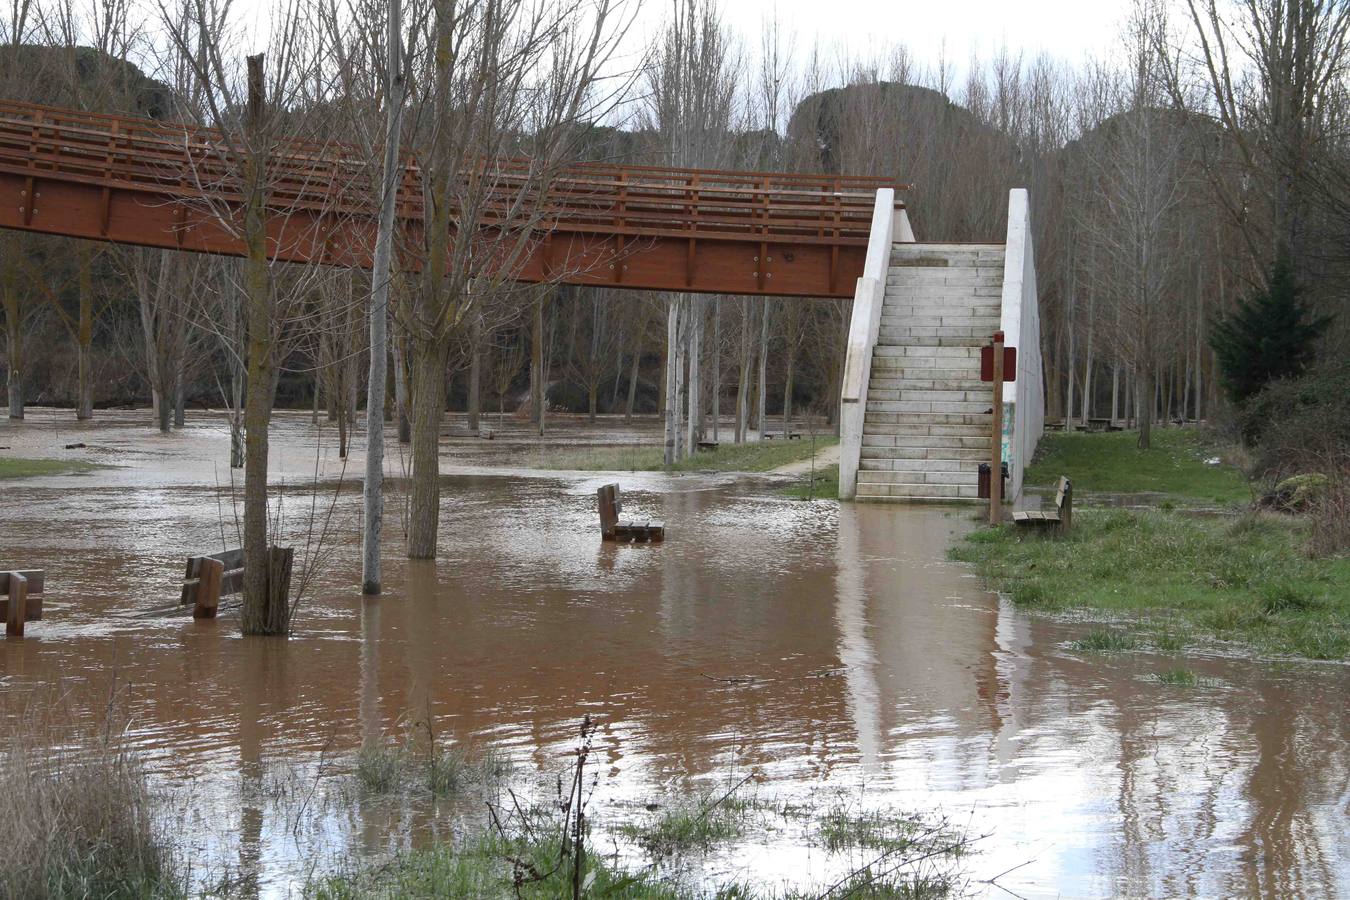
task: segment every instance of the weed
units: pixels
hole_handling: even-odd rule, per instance
[[[922,822],[884,810],[856,811],[846,806],[837,806],[828,810],[820,822],[819,837],[825,849],[831,852],[856,848],[879,850],[889,850],[912,846],[915,836],[923,832]]]
[[[1155,678],[1159,683],[1177,686],[1195,686],[1198,682],[1198,676],[1192,671],[1185,668],[1175,668],[1155,674]]]
[[[97,734],[25,722],[13,732],[0,764],[0,841],[7,850],[0,865],[0,896],[21,898],[174,898],[187,896],[187,884],[175,861],[171,846],[158,820],[160,813],[134,751],[124,744],[116,728]]]
[[[1114,630],[1094,630],[1080,639],[1073,641],[1070,646],[1076,651],[1099,652],[1122,652],[1137,649],[1139,643],[1131,634]]]
[[[1263,612],[1269,616],[1287,612],[1306,612],[1320,608],[1322,604],[1321,600],[1304,587],[1287,583],[1269,583],[1260,590],[1260,601]]]

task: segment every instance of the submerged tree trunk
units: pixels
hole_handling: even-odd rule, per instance
[[[289,598],[272,589],[268,543],[268,471],[269,435],[274,367],[273,354],[271,276],[267,258],[264,183],[264,163],[259,146],[252,146],[245,160],[246,192],[243,229],[246,249],[244,286],[248,333],[246,359],[249,386],[244,407],[245,451],[244,482],[244,583],[241,628],[245,635],[285,635],[289,628]],[[258,141],[263,117],[263,80],[262,55],[248,57],[249,102],[248,117],[248,140]]]
[[[185,425],[185,400],[186,386],[181,364],[176,374],[174,413],[173,420],[174,426],[180,428]]]
[[[439,433],[444,406],[444,375],[446,363],[444,348],[420,339],[412,344],[411,421],[412,433],[411,438],[412,476],[407,556],[413,559],[435,559],[437,551],[440,497],[439,456]]]

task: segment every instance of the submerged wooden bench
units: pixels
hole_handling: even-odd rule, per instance
[[[214,554],[188,558],[180,599],[180,606],[193,605],[193,618],[215,618],[221,597],[241,592],[243,588],[243,549],[233,549]]]
[[[1068,533],[1072,522],[1072,483],[1066,476],[1059,479],[1053,510],[1020,511],[1012,513],[1015,525],[1036,528],[1048,528],[1059,534]]]
[[[619,520],[622,505],[617,484],[607,484],[597,490],[602,540],[626,543],[662,542],[664,538],[664,524],[658,521],[648,520]]]
[[[43,595],[45,580],[44,570],[16,570],[0,572],[0,612],[5,618],[7,635],[23,637],[25,621],[42,620]]]

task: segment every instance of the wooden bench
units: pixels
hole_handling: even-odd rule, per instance
[[[1067,477],[1061,477],[1058,482],[1053,511],[1047,510],[1024,511],[1014,512],[1012,517],[1015,525],[1033,528],[1048,528],[1061,535],[1070,531],[1072,520],[1072,483]]]
[[[17,570],[0,572],[0,609],[6,621],[6,635],[23,637],[25,621],[42,620],[43,595],[45,580],[44,570]]]
[[[601,486],[597,491],[602,540],[626,543],[637,543],[660,542],[664,541],[664,526],[661,522],[649,520],[620,520],[619,516],[622,506],[617,483]]]
[[[697,450],[700,452],[713,452],[718,450],[719,446],[719,442],[715,441],[708,441],[699,441],[697,445]]]
[[[210,555],[190,557],[187,561],[180,599],[180,606],[193,605],[193,618],[206,619],[215,618],[221,597],[241,592],[243,587],[243,549],[233,549]]]

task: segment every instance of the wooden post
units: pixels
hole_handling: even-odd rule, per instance
[[[6,628],[6,636],[23,637],[26,617],[28,581],[25,576],[17,572],[11,572],[9,576],[9,595]]]
[[[212,619],[216,617],[221,594],[224,569],[224,563],[217,559],[206,557],[201,560],[198,572],[198,582],[196,588],[196,599],[193,612],[193,619]]]
[[[1002,430],[1004,365],[1004,332],[996,331],[993,337],[993,394],[991,428],[990,467],[990,490],[989,523],[994,526],[1000,523],[1002,508]]]

